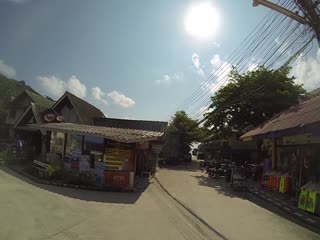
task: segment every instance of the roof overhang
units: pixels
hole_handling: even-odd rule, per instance
[[[71,134],[75,134],[79,135],[99,137],[120,142],[127,143],[134,143],[158,140],[164,133],[147,131],[124,129],[114,128],[110,128],[78,124],[68,123],[48,123],[46,124],[30,124],[26,126],[31,129],[36,129],[48,131],[61,132]]]

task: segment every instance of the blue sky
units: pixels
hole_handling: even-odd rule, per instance
[[[41,93],[57,99],[65,90],[69,90],[99,108],[110,117],[158,120],[168,120],[172,111],[200,86],[201,78],[197,64],[201,63],[201,69],[206,77],[212,71],[210,61],[215,57],[223,60],[231,53],[266,14],[267,9],[261,7],[253,8],[251,0],[224,1],[220,0],[210,1],[220,14],[219,31],[210,39],[200,40],[189,35],[185,30],[184,21],[187,9],[192,5],[201,2],[201,0],[163,0],[159,1],[143,0],[54,0],[0,0],[0,72],[16,79],[23,80]]]

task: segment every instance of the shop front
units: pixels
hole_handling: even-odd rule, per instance
[[[275,158],[273,162],[272,170],[265,173],[263,182],[265,186],[272,190],[286,194],[291,197],[298,199],[298,207],[303,210],[307,211],[314,214],[320,215],[320,138],[312,135],[311,133],[305,133],[303,134],[299,134],[279,137],[276,141],[275,148]]]
[[[87,184],[110,189],[121,189],[132,190],[134,186],[134,178],[137,171],[137,165],[138,153],[142,145],[149,147],[151,141],[157,140],[162,134],[154,132],[140,131],[134,131],[119,129],[73,124],[56,123],[54,124],[44,124],[31,127],[44,129],[51,132],[51,136],[50,151],[47,155],[47,162],[52,163],[55,158],[55,166],[61,165],[63,178],[74,181],[79,181],[83,184]],[[144,164],[144,171],[151,171],[146,168],[146,164]],[[147,158],[151,162],[153,159]]]

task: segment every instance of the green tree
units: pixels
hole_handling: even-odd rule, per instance
[[[189,153],[191,149],[191,144],[194,142],[199,141],[207,135],[205,129],[198,127],[197,122],[189,117],[184,111],[178,111],[172,118],[167,130],[166,135],[166,141],[163,149],[163,153],[167,160],[167,161],[178,162],[186,161],[188,157],[186,157]]]
[[[257,70],[241,74],[234,68],[229,77],[230,81],[227,85],[220,89],[212,98],[212,103],[210,107],[213,111],[210,113],[206,114],[207,119],[205,126],[210,127],[216,135],[228,136],[230,132],[231,128],[235,128],[241,132],[245,132],[248,127],[254,127],[259,125],[276,114],[299,102],[299,98],[304,96],[306,92],[301,85],[295,84],[294,77],[287,77],[290,71],[290,67],[285,67],[274,70],[269,70],[261,66]]]

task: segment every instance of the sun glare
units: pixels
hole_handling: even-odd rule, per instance
[[[185,20],[185,28],[188,34],[189,34],[194,37],[201,39],[208,39],[212,38],[217,31],[219,27],[219,15],[217,11],[212,5],[211,3],[207,2],[206,3],[202,3],[194,5],[193,5],[188,9]]]

